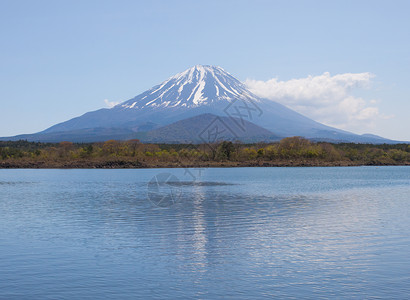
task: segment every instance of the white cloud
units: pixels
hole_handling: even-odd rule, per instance
[[[265,81],[261,81],[248,79],[244,82],[252,92],[261,97],[276,101],[317,121],[340,128],[355,131],[366,131],[366,129],[374,127],[375,121],[387,117],[380,113],[376,104],[380,101],[373,99],[367,100],[352,95],[353,89],[368,89],[371,85],[371,79],[375,76],[370,73],[348,73],[331,76],[327,71],[321,75],[285,81],[280,81],[276,78]]]
[[[120,102],[109,101],[108,99],[104,99],[104,102],[108,108],[111,108],[119,104]]]

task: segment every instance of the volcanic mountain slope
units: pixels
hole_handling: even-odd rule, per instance
[[[217,115],[224,115],[223,110],[234,99],[259,101],[242,83],[219,67],[203,66],[195,66],[170,78],[162,83],[141,94],[110,109],[101,109],[56,125],[47,129],[42,133],[56,132],[89,128],[127,128],[136,131],[147,131],[140,129],[150,123],[154,128],[197,115],[205,113],[213,113]]]
[[[303,136],[310,139],[355,142],[372,142],[376,143],[389,142],[389,140],[377,138],[368,135],[362,136],[327,126],[310,119],[276,102],[260,98],[251,93],[243,83],[219,67],[198,65],[171,77],[167,80],[143,93],[110,109],[102,109],[87,113],[81,116],[53,126],[40,133],[1,139],[6,140],[16,140],[21,138],[33,141],[56,141],[60,140],[81,141],[87,140],[92,141],[98,140],[102,141],[110,138],[127,139],[137,131],[139,136],[152,137],[159,137],[157,129],[175,122],[205,114],[231,118],[238,128],[243,130],[250,127],[248,123],[253,123],[256,127],[261,128],[277,136]],[[173,126],[173,139],[182,140],[186,138],[186,131],[177,129],[181,126]],[[266,136],[266,132],[259,134],[252,131],[253,137]]]

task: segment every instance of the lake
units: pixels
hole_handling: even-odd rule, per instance
[[[202,169],[68,170],[0,170],[0,299],[222,299],[320,298],[355,299],[372,298],[405,299],[410,293],[410,167],[320,167],[314,168],[224,168]]]

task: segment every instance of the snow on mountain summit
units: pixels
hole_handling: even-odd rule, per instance
[[[171,77],[162,83],[139,95],[132,99],[118,105],[114,108],[128,109],[183,107],[196,107],[222,101],[232,101],[236,99],[259,101],[259,99],[248,90],[245,85],[220,67],[203,65],[197,65],[186,70]]]

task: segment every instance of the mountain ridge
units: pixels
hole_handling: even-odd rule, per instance
[[[148,132],[140,138],[143,142],[183,143],[192,143],[196,144],[201,143],[211,144],[216,142],[225,141],[240,141],[249,143],[262,141],[267,142],[277,141],[282,138],[269,131],[248,121],[244,121],[244,127],[239,127],[237,123],[241,123],[240,119],[231,118],[226,116],[219,116],[211,114],[202,114],[194,117],[181,120]]]

